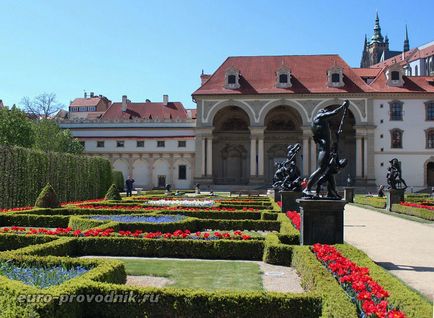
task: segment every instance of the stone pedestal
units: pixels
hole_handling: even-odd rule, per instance
[[[386,209],[387,211],[391,211],[392,209],[392,205],[394,204],[398,204],[403,201],[404,201],[404,196],[405,190],[401,189],[387,189],[389,190],[384,190],[384,191],[386,195]]]
[[[345,187],[344,190],[344,200],[348,203],[353,203],[354,193],[354,187]]]
[[[288,191],[283,191],[281,192],[277,192],[280,194],[282,205],[281,210],[282,212],[293,211],[299,211],[299,206],[296,199],[300,199],[302,196],[302,192]]]
[[[344,218],[343,214],[346,201],[344,200],[323,200],[299,199],[297,201],[300,206],[300,215],[301,219],[300,232],[300,245],[311,245],[316,243],[329,244],[340,244],[344,242]]]

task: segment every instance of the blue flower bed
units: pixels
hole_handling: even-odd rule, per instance
[[[61,265],[45,267],[41,266],[27,266],[22,264],[18,265],[11,262],[0,263],[0,274],[9,278],[9,279],[22,281],[23,283],[40,288],[46,288],[54,285],[58,285],[66,281],[81,275],[89,271],[89,268],[78,266],[67,268]]]
[[[124,223],[134,223],[138,222],[155,223],[165,223],[178,222],[184,220],[187,216],[179,215],[173,215],[151,216],[138,216],[118,215],[99,215],[90,217],[91,219],[105,221],[112,221]]]

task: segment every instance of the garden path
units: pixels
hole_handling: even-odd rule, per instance
[[[406,283],[432,300],[434,297],[434,224],[421,223],[378,212],[349,204],[345,208],[345,212],[344,216],[345,222],[345,242],[355,246],[365,252],[370,258]]]

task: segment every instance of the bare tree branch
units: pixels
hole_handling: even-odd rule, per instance
[[[32,101],[29,97],[23,97],[21,103],[24,107],[27,113],[34,116],[38,118],[48,118],[52,115],[57,112],[65,106],[57,102],[55,93],[43,93],[35,97]]]

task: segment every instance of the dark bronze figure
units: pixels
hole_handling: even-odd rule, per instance
[[[297,154],[301,147],[298,143],[292,146],[290,144],[287,149],[288,149],[287,158],[284,162],[278,163],[275,165],[278,167],[273,178],[273,188],[278,191],[301,191],[301,183],[300,170],[296,165],[295,158]]]
[[[407,185],[405,181],[402,177],[402,175],[400,163],[397,158],[394,158],[388,162],[391,164],[387,171],[387,176],[386,176],[389,189],[406,189]]]
[[[313,198],[320,198],[319,193],[323,183],[328,182],[327,190],[328,188],[327,199],[341,199],[337,192],[334,175],[344,168],[347,164],[347,159],[339,159],[338,151],[339,137],[343,130],[343,126],[346,113],[349,106],[349,102],[347,99],[342,105],[334,110],[321,109],[312,121],[312,125],[313,139],[318,146],[318,168],[313,172],[309,178],[306,189],[303,192],[306,197]],[[338,130],[336,133],[336,142],[332,145],[331,131],[329,125],[329,120],[334,117],[340,114],[342,111],[343,113],[340,125]],[[314,193],[312,189],[316,184],[316,190]]]

